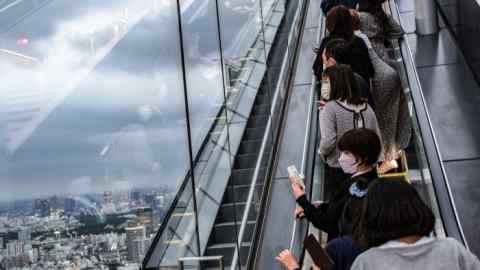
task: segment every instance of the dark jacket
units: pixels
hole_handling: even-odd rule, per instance
[[[352,39],[349,42],[349,49],[350,53],[348,59],[349,59],[348,63],[341,62],[339,59],[335,59],[339,62],[349,65],[353,71],[358,74],[368,83],[374,75],[374,70],[368,51],[368,49],[363,40],[359,37],[354,35]],[[321,80],[323,72],[323,63],[322,54],[329,40],[339,37],[329,35],[322,40],[315,59],[313,66],[313,70],[316,77],[318,81],[322,81]]]
[[[356,8],[358,1],[359,0],[322,0],[321,4],[321,8],[323,12],[325,15],[334,7],[339,5],[343,5],[349,8],[350,9],[356,9]]]
[[[327,233],[329,239],[333,239],[339,236],[339,222],[346,204],[352,196],[349,191],[350,186],[354,183],[361,181],[367,181],[368,184],[379,177],[375,169],[371,170],[373,171],[344,180],[329,202],[322,203],[320,206],[316,207],[308,201],[308,200],[305,194],[297,199],[297,202],[304,210],[305,217],[317,228]]]
[[[329,242],[326,247],[326,253],[330,256],[334,263],[334,266],[332,270],[349,270],[356,258],[363,250],[354,241],[351,236],[342,236],[344,237],[339,237]]]

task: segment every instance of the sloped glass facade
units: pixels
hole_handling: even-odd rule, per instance
[[[283,5],[283,1],[239,1],[187,0],[178,2],[173,0],[88,0],[76,1],[54,0],[0,0],[0,85],[2,153],[0,160],[0,264],[8,269],[138,269],[153,238],[173,200],[179,200],[179,189],[193,191],[195,183],[201,183],[207,163],[213,171],[230,171],[230,158],[224,163],[207,154],[219,150],[229,153],[228,140],[222,144],[216,143],[222,135],[230,132],[230,126],[220,124],[232,122],[247,96],[243,94],[258,88],[265,72],[266,57],[269,49],[265,18],[272,18],[274,6]],[[233,136],[243,130],[233,129]]]

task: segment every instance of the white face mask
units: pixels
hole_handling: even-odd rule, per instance
[[[341,167],[344,172],[348,174],[353,174],[357,172],[357,163],[356,159],[353,155],[342,152],[338,160]]]
[[[321,98],[325,100],[330,100],[331,86],[330,81],[327,79],[323,79],[321,85]]]

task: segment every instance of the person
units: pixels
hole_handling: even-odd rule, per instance
[[[280,263],[288,270],[299,270],[301,269],[298,261],[291,251],[287,249],[281,252],[277,255],[275,259]],[[322,269],[315,265],[312,265],[312,270],[320,270]]]
[[[350,270],[350,268],[357,256],[365,250],[354,240],[353,236],[356,226],[359,222],[365,203],[365,192],[355,193],[353,195],[349,200],[345,206],[339,226],[341,233],[346,234],[329,241],[324,249],[334,263],[332,270]],[[288,250],[284,250],[275,258],[278,261],[288,269],[299,269],[299,263],[293,254]],[[319,269],[314,266],[313,269]]]
[[[322,55],[323,61],[325,68],[327,68],[338,64],[336,63],[349,65],[348,64],[350,60],[350,55],[349,46],[345,40],[341,39],[331,39],[326,45],[324,51]],[[370,86],[360,75],[354,72],[355,79],[359,87],[362,98],[367,99],[370,106],[374,111],[375,107],[372,95],[371,96]],[[323,97],[321,92],[319,92],[318,95]],[[322,82],[324,78],[322,75]],[[324,87],[322,83],[322,90]]]
[[[330,85],[330,101],[327,102],[320,113],[320,133],[321,135],[318,153],[326,163],[326,181],[327,197],[329,198],[340,182],[348,177],[347,173],[343,172],[340,165],[339,160],[341,153],[337,146],[337,138],[341,138],[343,134],[349,130],[356,128],[367,128],[375,131],[379,135],[379,129],[374,111],[371,108],[366,101],[361,98],[359,89],[352,71],[348,65],[339,64],[329,67],[325,71],[326,82],[324,84]]]
[[[386,0],[359,0],[359,4],[358,11],[359,9],[360,30],[370,39],[373,48],[377,55],[388,64],[392,64],[392,60],[388,57],[386,44],[388,44],[389,40],[403,37],[404,31],[398,23],[385,13],[382,6]]]
[[[381,151],[381,144],[380,139],[376,132],[365,128],[348,130],[340,139],[338,143],[338,147],[341,152],[338,161],[344,172],[353,175],[342,181],[330,200],[319,205],[318,207],[309,202],[302,187],[292,180],[292,188],[293,194],[299,206],[295,210],[295,217],[303,215],[316,227],[327,233],[329,241],[335,238],[339,235],[339,224],[345,205],[354,193],[361,193],[368,187],[369,183],[378,177],[375,166]]]
[[[365,211],[361,219],[358,232],[355,238],[368,249],[357,257],[350,269],[355,270],[379,269],[400,270],[407,269],[416,270],[467,270],[480,269],[479,259],[453,238],[442,238],[431,236],[435,225],[435,218],[432,211],[422,200],[413,186],[408,183],[401,177],[379,179],[370,184],[366,198]]]
[[[379,173],[385,173],[392,169],[399,167],[395,160],[399,158],[399,150],[403,150],[407,148],[410,141],[411,133],[411,126],[407,100],[397,71],[389,65],[380,57],[373,47],[374,42],[370,42],[370,38],[361,31],[361,16],[358,12],[351,10],[353,26],[355,31],[355,34],[363,39],[367,45],[372,64],[375,71],[372,81],[372,94],[375,105],[375,111],[382,136],[383,147],[385,160],[379,168]]]
[[[374,70],[368,54],[368,49],[362,39],[354,35],[352,24],[352,18],[348,9],[344,6],[340,6],[333,7],[328,13],[326,23],[326,27],[329,33],[327,37],[323,38],[318,49],[315,50],[317,54],[313,66],[313,70],[315,75],[318,80],[321,80],[323,74],[324,64],[322,55],[327,44],[330,40],[340,38],[345,40],[349,45],[349,62],[344,64],[349,64],[354,72],[358,73],[368,83],[374,74]]]
[[[357,7],[358,1],[359,0],[322,0],[321,4],[321,8],[324,14],[327,15],[330,10],[336,6],[341,5],[342,5],[348,8],[354,9]]]

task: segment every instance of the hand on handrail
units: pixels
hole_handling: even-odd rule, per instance
[[[298,261],[291,251],[287,249],[284,249],[280,254],[279,253],[275,259],[287,269],[290,270],[300,270],[300,266]],[[312,264],[312,269],[315,270],[320,270],[322,269],[314,264]]]
[[[298,206],[295,208],[294,215],[295,219],[301,219],[305,217],[304,210],[302,207]]]
[[[293,270],[300,269],[300,267],[298,261],[291,251],[287,249],[286,249],[279,253],[275,259],[287,269],[289,270]]]

